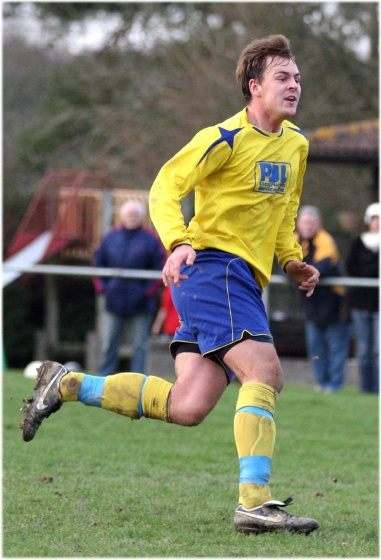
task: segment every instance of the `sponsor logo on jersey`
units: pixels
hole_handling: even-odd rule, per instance
[[[291,174],[292,172],[290,163],[284,162],[259,161],[255,163],[254,174],[254,191],[266,194],[284,194],[291,181]]]

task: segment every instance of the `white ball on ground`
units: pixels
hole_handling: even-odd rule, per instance
[[[23,372],[23,374],[26,378],[35,379],[37,378],[37,368],[41,367],[42,361],[31,361],[25,368]]]

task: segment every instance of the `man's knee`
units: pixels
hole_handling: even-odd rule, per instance
[[[269,384],[274,387],[274,388],[279,394],[283,388],[284,382],[284,375],[279,358],[275,351],[272,357],[272,360],[269,360],[267,374],[271,381]]]
[[[207,413],[199,408],[193,406],[181,405],[181,403],[176,404],[169,401],[169,416],[172,423],[178,424],[183,426],[192,427],[199,425],[203,421],[207,414]]]
[[[279,395],[283,387],[284,383],[284,374],[282,368],[279,368],[279,371],[276,378],[276,384],[275,389]]]

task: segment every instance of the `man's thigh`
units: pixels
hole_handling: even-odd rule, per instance
[[[176,423],[188,425],[195,425],[201,422],[217,404],[227,385],[227,379],[225,371],[222,366],[208,358],[203,358],[200,354],[191,352],[182,352],[176,356],[175,365],[177,379],[171,391],[170,400],[170,413],[171,421]]]
[[[283,383],[283,373],[277,353],[273,344],[269,342],[262,342],[255,340],[247,339],[231,347],[224,357],[224,362],[229,368],[233,370],[236,376],[242,384],[254,381],[260,382],[268,385],[272,387],[278,392],[282,389]]]

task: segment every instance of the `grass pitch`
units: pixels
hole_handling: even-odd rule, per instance
[[[199,427],[186,428],[146,419],[136,421],[77,403],[66,403],[60,411],[44,421],[35,439],[25,444],[17,425],[21,420],[22,397],[31,395],[34,382],[24,378],[21,371],[4,372],[3,384],[3,557],[264,557],[277,558],[300,557],[379,557],[378,526],[378,398],[348,387],[338,394],[317,394],[310,386],[286,385],[278,401],[276,412],[277,439],[272,469],[271,485],[274,498],[283,500],[293,493],[295,502],[287,511],[317,518],[322,527],[307,537],[293,534],[267,534],[246,536],[235,532],[232,520],[237,499],[238,483],[238,462],[233,435],[233,421],[238,385],[234,384],[228,388],[216,408]]]

